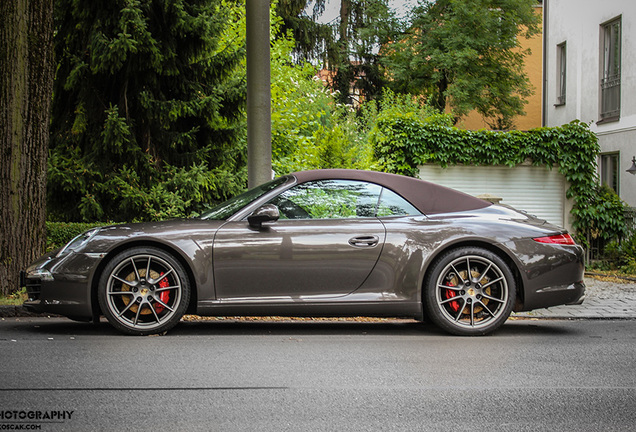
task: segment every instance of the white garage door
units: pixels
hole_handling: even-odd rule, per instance
[[[538,167],[527,165],[523,165],[512,168],[501,166],[454,166],[443,169],[436,165],[419,166],[421,179],[456,189],[474,196],[488,194],[502,198],[501,203],[521,209],[557,225],[567,227],[567,214],[569,210],[569,205],[566,201],[565,194],[568,184],[556,168],[550,170],[544,167]]]

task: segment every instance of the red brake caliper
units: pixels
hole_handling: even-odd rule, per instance
[[[453,290],[448,289],[444,290],[444,296],[446,300],[453,298],[457,296],[456,292]],[[450,307],[454,312],[458,312],[460,307],[460,305],[458,301],[452,301],[448,303]],[[449,282],[446,285],[451,287],[456,286]]]
[[[162,291],[159,295],[159,300],[165,304],[169,301],[169,291],[165,290],[167,291]],[[166,288],[170,286],[169,282],[167,278],[163,278],[158,284],[160,288]],[[155,309],[157,313],[161,313],[165,308],[163,305],[156,303],[155,305]],[[159,275],[163,277],[163,272]]]

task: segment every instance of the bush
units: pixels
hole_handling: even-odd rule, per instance
[[[632,233],[626,240],[613,242],[607,245],[604,251],[602,259],[597,265],[598,268],[602,270],[613,270],[628,274],[636,274],[636,233]]]
[[[46,222],[46,231],[47,243],[46,248],[47,252],[55,250],[62,247],[76,236],[94,227],[109,225],[109,223],[98,223],[100,222],[88,223],[62,222]]]

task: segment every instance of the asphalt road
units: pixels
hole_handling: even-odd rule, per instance
[[[606,321],[512,320],[490,337],[466,338],[447,336],[431,326],[406,321],[385,323],[318,322],[235,322],[221,321],[182,323],[166,336],[144,337],[121,336],[105,324],[95,327],[62,319],[28,318],[0,320],[0,428],[37,424],[44,430],[300,431],[372,431],[376,430],[459,431],[634,431],[636,426],[636,320]],[[38,415],[50,418],[37,421],[27,419]]]

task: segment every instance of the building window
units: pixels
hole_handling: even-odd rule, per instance
[[[619,17],[601,26],[601,47],[602,51],[601,55],[602,63],[601,92],[601,105],[600,120],[603,121],[617,120],[620,115],[620,95],[621,73],[621,18]]]
[[[619,153],[600,154],[600,175],[601,183],[611,188],[615,193],[619,194]]]
[[[556,105],[564,105],[566,102],[566,75],[567,53],[566,42],[557,45],[557,100]]]

